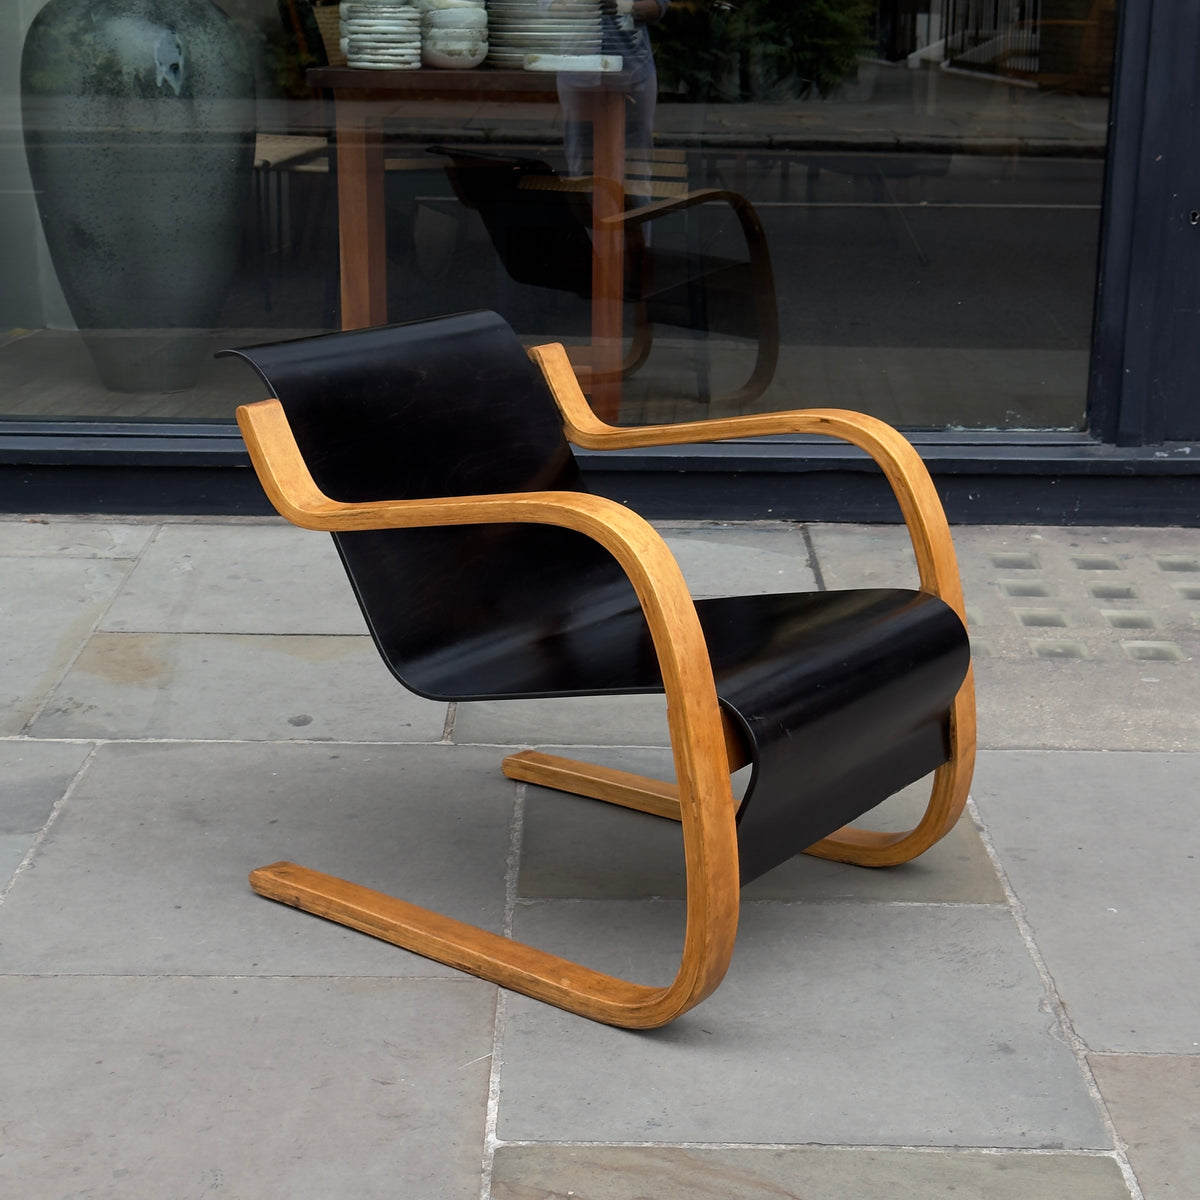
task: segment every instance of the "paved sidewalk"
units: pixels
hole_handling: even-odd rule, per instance
[[[0,988],[0,1195],[158,1200],[223,1195],[251,1200],[529,1200],[573,1196],[595,1200],[863,1200],[1170,1200],[1193,1195],[1200,1168],[1200,898],[1196,780],[1200,762],[1200,530],[973,527],[956,530],[976,639],[982,752],[970,810],[953,834],[916,864],[876,874],[800,857],[748,887],[735,962],[718,993],[664,1031],[634,1034],[591,1024],[254,895],[245,881],[251,867],[287,857],[651,981],[671,971],[679,947],[681,870],[674,829],[655,819],[505,781],[498,760],[514,745],[569,745],[605,761],[668,769],[661,705],[654,700],[442,706],[407,696],[377,661],[328,539],[269,520],[160,520],[0,518]],[[764,524],[663,526],[696,591],[803,588],[911,580],[899,528]],[[901,820],[920,800],[903,795],[880,820]]]

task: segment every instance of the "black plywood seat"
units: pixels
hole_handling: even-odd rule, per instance
[[[961,619],[943,600],[918,590],[876,589],[706,599],[696,603],[721,704],[742,734],[754,772],[738,815],[739,872],[744,883],[838,829],[947,760],[949,709],[969,667],[969,648]],[[422,323],[343,333],[240,350],[282,405],[298,447],[319,489],[334,501],[355,502],[583,490],[554,395],[509,328],[496,314],[474,313]],[[647,622],[626,574],[606,549],[574,529],[508,523],[338,532],[334,538],[379,651],[395,677],[416,693],[447,701],[655,692],[664,688]]]

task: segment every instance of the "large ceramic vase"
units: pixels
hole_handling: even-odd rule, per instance
[[[211,0],[50,0],[31,25],[23,49],[21,80],[26,152],[49,250],[68,304],[107,388],[124,391],[167,391],[190,387],[196,380],[238,263],[252,169],[255,119],[253,72],[243,40]]]

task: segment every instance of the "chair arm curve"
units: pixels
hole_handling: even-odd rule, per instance
[[[742,194],[728,190],[707,188],[692,190],[683,195],[641,205],[602,219],[601,224],[625,226],[635,225],[706,203],[726,203],[732,208],[745,228],[749,222],[757,237],[763,236],[762,228],[752,203]]]
[[[723,399],[728,403],[739,405],[756,400],[769,386],[777,368],[779,349],[779,321],[773,268],[765,231],[754,205],[742,194],[728,190],[711,188],[691,191],[683,196],[660,201],[622,211],[599,222],[600,227],[616,227],[622,232],[664,216],[704,204],[721,203],[729,205],[738,221],[745,243],[751,295],[757,330],[757,353],[751,375],[741,387]]]
[[[573,529],[597,540],[618,560],[643,600],[679,616],[678,610],[695,609],[676,562],[658,533],[641,516],[614,501],[582,492],[553,491],[357,502],[336,501],[320,491],[296,443],[281,403],[273,398],[238,408],[237,419],[256,471],[274,508],[291,523],[306,529],[335,532],[414,527],[517,522],[556,525]]]
[[[520,522],[561,526],[587,535],[611,552],[632,583],[647,621],[662,674],[679,789],[688,878],[687,923],[682,971],[669,990],[685,1010],[716,988],[728,964],[736,931],[739,899],[735,814],[721,717],[708,652],[696,610],[678,564],[659,534],[642,517],[612,500],[580,492],[541,492],[350,503],[335,501],[323,493],[311,476],[277,398],[239,407],[237,419],[258,476],[273,506],[290,522],[304,528],[336,532],[429,526]]]
[[[909,440],[885,422],[865,414],[839,409],[806,409],[652,426],[620,427],[607,424],[595,415],[583,394],[563,348],[558,343],[530,348],[529,355],[541,368],[561,410],[568,440],[589,449],[625,449],[797,433],[834,437],[863,449],[880,467],[898,501],[911,540],[923,590],[940,597],[966,622],[962,590],[948,526],[940,499],[925,465]]]

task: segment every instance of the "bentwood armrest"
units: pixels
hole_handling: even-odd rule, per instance
[[[647,576],[646,589],[661,596],[662,604],[685,609],[691,607],[691,597],[671,553],[653,527],[640,516],[612,500],[582,492],[555,491],[349,503],[332,500],[316,485],[292,434],[280,401],[270,399],[239,407],[237,419],[252,460],[269,498],[281,514],[298,527],[331,532],[461,524],[523,522],[557,525],[588,534],[614,554],[637,588],[639,576]],[[652,558],[654,570],[666,574],[652,579],[644,564]]]
[[[611,500],[581,492],[535,492],[480,496],[348,503],[332,500],[318,488],[302,457],[279,401],[271,399],[238,408],[238,421],[252,459],[272,503],[282,515],[298,527],[332,532],[444,525],[524,522],[562,526],[589,535],[612,553],[630,578],[655,633],[656,621],[671,633],[659,650],[674,658],[697,653],[707,658],[692,599],[673,556],[658,533],[642,517]],[[681,632],[685,640],[693,630],[697,643],[681,650]],[[716,711],[715,690],[711,707]]]
[[[700,205],[712,203],[726,203],[734,210],[752,242],[765,238],[761,223],[753,206],[743,194],[723,189],[697,189],[678,196],[657,201],[631,208],[602,220],[601,225],[618,225],[626,227],[640,224]]]
[[[897,499],[911,541],[923,591],[939,597],[966,623],[963,593],[948,523],[928,470],[907,438],[883,422],[864,414],[834,409],[796,410],[655,426],[615,427],[600,420],[588,405],[560,344],[533,347],[528,352],[542,370],[560,407],[569,441],[590,449],[616,449],[694,443],[758,436],[801,433],[833,437],[861,448],[879,465]],[[969,670],[950,711],[951,759],[937,771],[926,812],[917,826],[904,833],[884,833],[848,826],[808,848],[809,854],[870,866],[892,865],[911,859],[937,842],[956,823],[964,808],[975,759],[976,731],[973,672]]]
[[[777,367],[779,346],[779,326],[773,270],[764,229],[756,210],[744,194],[722,189],[698,189],[681,196],[627,209],[600,222],[601,227],[612,225],[625,229],[635,229],[655,219],[704,205],[717,203],[728,205],[736,217],[746,244],[748,260],[742,270],[746,273],[744,283],[748,288],[747,301],[755,310],[758,333],[755,362],[749,378],[735,391],[723,397],[723,402],[736,407],[754,401],[769,385]]]
[[[531,348],[529,352],[545,374],[561,410],[569,440],[588,449],[621,449],[674,445],[797,433],[832,437],[853,444],[866,452],[880,467],[897,497],[913,544],[923,590],[940,597],[965,619],[960,579],[944,511],[928,471],[914,448],[899,432],[876,418],[847,410],[829,409],[805,409],[660,425],[619,427],[605,423],[595,415],[583,394],[562,346],[556,343]]]

